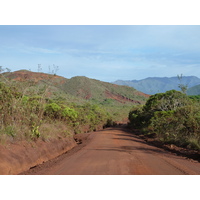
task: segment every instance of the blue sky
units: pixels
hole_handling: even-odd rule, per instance
[[[53,65],[60,66],[57,74],[69,78],[76,76],[86,76],[90,78],[94,78],[99,80],[111,82],[119,79],[126,80],[142,79],[148,77],[166,77],[177,76],[177,74],[182,74],[186,76],[193,75],[200,77],[200,26],[194,26],[190,25],[186,26],[148,25],[118,25],[114,26],[108,25],[104,26],[98,25],[84,25],[80,26],[62,25],[64,26],[54,25],[46,26],[42,25],[38,26],[29,25],[19,26],[21,25],[11,26],[0,25],[0,66],[7,67],[13,71],[22,69],[26,69],[38,72],[38,64],[41,64],[42,72],[49,72],[49,65],[53,70]]]

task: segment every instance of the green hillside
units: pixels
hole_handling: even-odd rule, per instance
[[[190,95],[200,95],[200,85],[195,85],[197,86],[192,87],[187,90],[187,94]]]
[[[100,103],[101,102],[105,101],[107,99],[113,99],[113,100],[121,103],[125,103],[132,102],[136,104],[139,104],[144,102],[147,96],[147,95],[144,94],[139,92],[133,88],[125,86],[120,86],[100,81],[94,79],[90,79],[86,77],[74,77],[72,78],[67,80],[62,86],[63,91],[74,96],[82,98],[88,100]]]
[[[48,98],[57,99],[63,99],[72,100],[76,102],[82,102],[87,101],[99,103],[103,103],[106,99],[110,99],[116,102],[123,104],[131,103],[134,104],[143,104],[148,97],[149,96],[132,88],[127,86],[121,86],[97,80],[79,76],[68,79],[59,76],[42,73],[31,72],[26,70],[21,70],[14,72],[8,73],[4,73],[4,77],[9,80],[15,83],[18,87],[22,91],[26,94],[30,95],[36,93],[40,95],[44,93]]]

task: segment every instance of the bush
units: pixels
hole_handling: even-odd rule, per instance
[[[148,130],[156,134],[160,140],[162,140],[166,142],[171,142],[176,140],[177,138],[177,133],[183,128],[177,119],[174,115],[174,111],[157,111],[151,119],[151,122],[148,128]]]
[[[135,128],[142,128],[148,125],[145,124],[149,121],[147,119],[148,115],[144,112],[143,107],[139,106],[137,107],[135,107],[130,111],[129,116],[129,118],[128,116],[130,122],[129,125]]]
[[[143,107],[134,108],[130,111],[129,115],[130,125],[135,128],[139,128],[146,132],[143,133],[152,133],[156,135],[158,139],[168,143],[174,143],[181,146],[186,146],[192,148],[198,148],[200,145],[200,108],[199,103],[195,102],[190,99],[184,94],[177,91],[173,90],[165,93],[156,94],[151,96],[147,102]]]
[[[22,95],[19,93],[15,87],[7,86],[5,83],[1,82],[0,83],[0,114],[1,118],[0,122],[0,126],[1,128],[4,124],[6,126],[10,124],[13,119],[16,109],[18,109],[18,104],[20,99]]]
[[[45,115],[50,117],[53,118],[58,119],[56,118],[61,118],[61,108],[58,104],[54,103],[49,103],[51,104],[47,104],[45,107],[45,111],[44,113]]]
[[[78,112],[73,109],[66,106],[63,107],[65,108],[63,108],[61,113],[64,118],[69,120],[73,122],[75,122],[77,120],[78,116]]]
[[[98,128],[106,126],[108,119],[110,119],[111,118],[107,112],[103,109],[98,106],[99,105],[94,105],[87,103],[85,104],[77,107],[78,113],[79,113],[77,118],[77,122],[79,122],[79,125],[80,127],[87,126],[88,124],[90,131],[97,130]]]
[[[24,94],[18,92],[16,88],[12,86],[11,81],[9,84],[0,82],[0,141],[10,141],[26,139],[27,140],[35,140],[39,138],[50,137],[56,137],[55,133],[50,133],[48,129],[44,129],[45,126],[60,124],[62,124],[65,130],[64,131],[62,127],[62,132],[58,133],[62,135],[66,135],[66,131],[78,133],[86,132],[100,129],[105,125],[110,125],[114,124],[111,118],[107,112],[101,107],[97,105],[87,103],[85,104],[80,104],[72,103],[67,101],[63,101],[52,99],[48,99],[45,95],[41,95],[41,91],[38,93],[34,91],[33,93],[24,95]]]
[[[159,93],[151,96],[147,101],[144,107],[144,109],[146,112],[150,112],[153,113],[156,111],[161,111],[176,110],[176,109],[185,105],[187,105],[191,103],[190,99],[184,94],[178,91],[174,90],[170,90],[165,93]]]
[[[199,141],[200,137],[200,109],[191,105],[192,106],[185,106],[175,111],[161,112],[157,112],[151,120],[151,122],[150,126],[149,126],[154,133],[156,133],[159,138],[166,142],[172,142],[182,146],[186,146],[191,144],[191,138],[196,139],[196,141]]]

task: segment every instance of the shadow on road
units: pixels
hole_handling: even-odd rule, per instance
[[[146,153],[150,153],[148,154],[155,153],[166,153],[165,151],[158,149],[146,148],[142,147],[126,146],[122,146],[118,148],[112,147],[114,148],[110,148],[96,149],[89,149],[87,150],[103,151],[115,151],[119,152],[130,153],[136,151],[144,151]]]
[[[170,145],[166,145],[163,143],[156,140],[149,140],[149,138],[146,138],[143,136],[138,135],[138,132],[132,132],[128,129],[123,128],[123,132],[125,132],[126,133],[118,134],[115,135],[119,137],[113,138],[113,139],[120,140],[124,140],[142,143],[147,145],[150,147],[148,148],[144,148],[148,151],[151,152],[153,151],[161,153],[171,153],[175,155],[186,157],[190,159],[196,160],[196,161],[200,162],[200,155],[198,151],[186,149],[180,147],[172,148],[176,145],[174,145],[171,147]],[[132,150],[136,150],[136,147],[132,147]],[[157,150],[154,149],[156,146]],[[118,136],[122,136],[120,137]],[[143,150],[142,148],[141,150]],[[138,149],[139,151],[139,148]]]

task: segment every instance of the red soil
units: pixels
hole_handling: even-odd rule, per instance
[[[139,101],[133,100],[123,96],[122,95],[114,94],[108,91],[105,91],[105,94],[107,98],[116,100],[117,101],[121,103],[132,102],[132,103],[141,104],[141,102]]]

